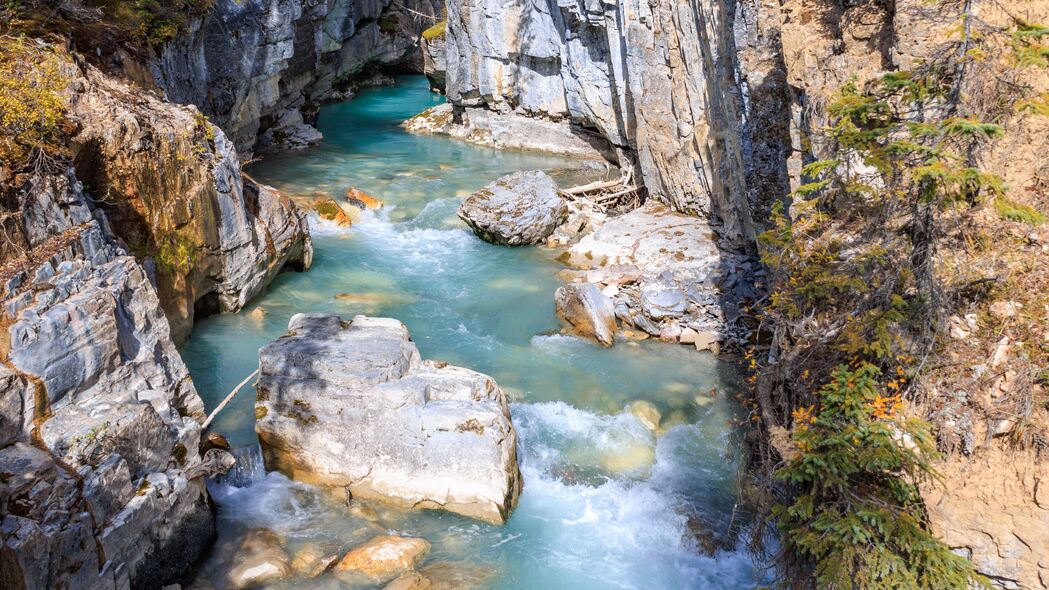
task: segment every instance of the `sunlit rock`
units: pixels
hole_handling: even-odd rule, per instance
[[[249,588],[284,578],[292,571],[288,555],[282,547],[280,539],[275,532],[265,529],[248,531],[241,541],[234,559],[236,564],[228,575],[228,582],[234,588]]]
[[[298,314],[291,319],[287,335],[261,349],[256,426],[268,469],[277,469],[298,480],[347,489],[353,497],[381,500],[412,508],[442,509],[495,523],[504,522],[516,504],[521,485],[516,452],[516,435],[510,419],[506,396],[489,376],[443,363],[422,360],[404,325],[397,320],[356,316],[350,323],[330,314]]]
[[[534,244],[545,240],[563,221],[567,213],[567,207],[559,195],[556,183],[545,172],[537,171],[519,172],[501,178],[466,198],[459,210],[458,215],[482,239],[491,243],[514,246]]]
[[[319,199],[313,202],[312,207],[317,214],[321,218],[335,223],[341,226],[349,226],[353,224],[353,219],[334,199],[328,198],[323,199]]]
[[[339,574],[361,574],[377,581],[387,581],[413,568],[430,550],[430,544],[423,539],[391,536],[387,535],[373,538],[365,544],[350,551],[334,566],[334,571]]]
[[[376,210],[384,207],[384,202],[377,198],[359,189],[350,187],[346,192],[346,201],[350,204],[360,209],[367,209]]]
[[[590,338],[607,347],[612,346],[617,327],[614,307],[611,300],[598,289],[596,285],[589,283],[578,284],[572,283],[560,287],[555,294],[555,304],[558,317],[571,326],[576,332],[585,337]]]

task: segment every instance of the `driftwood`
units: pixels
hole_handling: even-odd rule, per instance
[[[628,167],[619,179],[604,181],[598,181],[587,184],[561,190],[560,195],[569,200],[584,200],[589,202],[602,212],[606,212],[611,209],[633,209],[640,205],[642,196],[642,187],[637,184],[633,183],[633,167]]]
[[[254,377],[260,372],[256,369],[230,392],[205,420],[202,425],[202,430],[206,430],[218,413],[222,411],[242,388]]]

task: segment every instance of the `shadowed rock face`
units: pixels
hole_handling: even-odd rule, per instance
[[[534,244],[545,240],[564,220],[567,214],[567,207],[559,195],[556,182],[541,170],[525,172],[518,172],[501,178],[465,199],[458,211],[459,217],[472,228],[477,235],[488,242],[513,246]]]
[[[195,104],[226,132],[240,153],[246,156],[258,147],[260,151],[308,145],[320,139],[311,124],[320,101],[350,97],[353,86],[379,69],[409,69],[422,73],[419,34],[434,21],[414,15],[411,11],[427,15],[439,15],[443,0],[217,0],[208,15],[192,25],[191,31],[166,46],[150,68],[157,83],[173,102]]]
[[[505,396],[489,376],[446,364],[422,360],[404,325],[397,320],[359,316],[347,323],[334,314],[299,314],[291,319],[287,335],[261,349],[256,426],[268,469],[277,469],[294,478],[311,483],[347,488],[354,496],[383,500],[408,507],[442,509],[494,523],[503,523],[516,504],[522,483],[516,457],[516,439]]]
[[[168,323],[145,270],[112,240],[105,217],[90,211],[78,181],[71,173],[20,179],[11,189],[20,208],[4,211],[11,237],[34,257],[19,267],[5,267],[0,287],[0,506],[4,507],[0,528],[0,581],[5,588],[155,588],[179,578],[195,562],[212,538],[215,527],[202,477],[216,473],[197,454],[203,405],[172,342]],[[6,262],[14,259],[13,252],[4,252]]]

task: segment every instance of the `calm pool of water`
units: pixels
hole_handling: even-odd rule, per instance
[[[437,512],[405,513],[375,505],[373,513],[337,504],[315,489],[270,473],[236,486],[219,484],[213,487],[220,512],[220,543],[199,576],[202,587],[225,576],[229,549],[224,543],[246,528],[270,527],[282,535],[290,552],[313,543],[334,554],[384,531],[427,538],[434,547],[424,563],[460,573],[481,588],[648,588],[735,588],[755,586],[762,574],[732,534],[738,460],[731,432],[733,378],[728,368],[685,347],[655,343],[622,343],[608,350],[559,334],[551,296],[558,285],[556,253],[542,247],[513,249],[489,245],[474,237],[454,215],[461,198],[504,173],[541,167],[566,182],[581,177],[579,162],[543,155],[494,151],[438,137],[411,136],[398,123],[438,102],[423,78],[406,77],[394,87],[367,90],[351,102],[323,107],[319,121],[326,141],[314,149],[271,157],[250,170],[257,179],[298,197],[341,196],[351,185],[383,199],[387,207],[348,229],[311,219],[316,254],[311,272],[281,274],[262,298],[241,313],[215,316],[200,321],[182,352],[209,410],[257,365],[257,349],[283,333],[293,313],[315,311],[391,316],[406,322],[424,358],[440,359],[488,373],[511,395],[525,485],[519,506],[506,526],[496,527]],[[255,442],[252,391],[248,388],[213,424],[248,456]],[[660,431],[652,433],[624,408],[636,399],[652,402],[663,414]],[[274,587],[339,588],[342,581],[327,579],[285,582]],[[699,550],[710,530],[729,542],[711,557]]]

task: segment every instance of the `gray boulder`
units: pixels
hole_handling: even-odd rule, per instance
[[[606,347],[612,346],[616,329],[615,307],[610,298],[603,294],[595,284],[589,283],[578,284],[572,283],[560,287],[555,294],[555,304],[558,317],[568,324],[581,335],[594,340]]]
[[[541,170],[514,173],[501,178],[468,197],[459,208],[458,215],[482,239],[492,243],[514,246],[535,244],[547,238],[564,220],[567,215],[567,206],[560,197],[555,181]]]
[[[503,523],[516,504],[522,483],[516,456],[516,434],[510,419],[506,396],[489,376],[465,369],[422,359],[405,326],[398,320],[357,316],[349,323],[332,314],[298,314],[291,319],[288,334],[261,349],[256,425],[267,467],[305,482],[347,489],[354,497],[377,499],[412,508],[442,509],[494,523]]]

